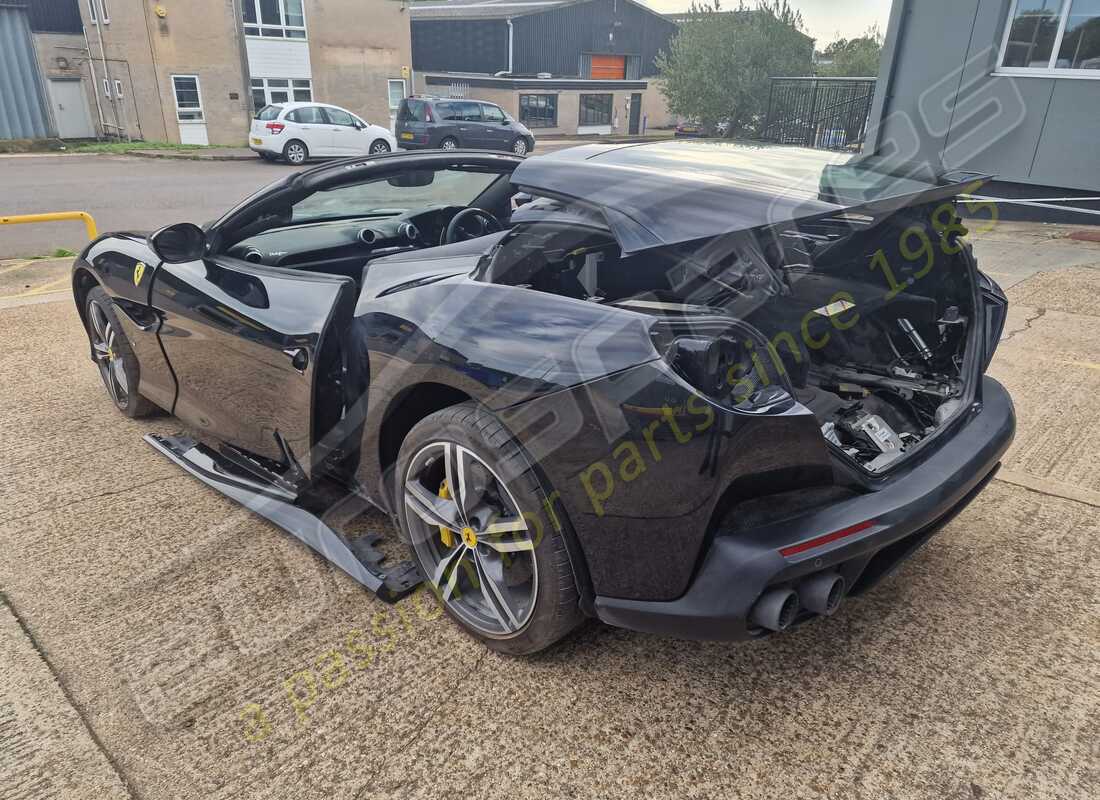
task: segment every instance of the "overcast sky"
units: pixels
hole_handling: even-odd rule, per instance
[[[801,11],[809,34],[815,38],[819,49],[839,37],[849,38],[861,35],[870,26],[877,23],[884,34],[893,0],[791,0],[791,5]],[[642,0],[649,6],[660,12],[687,11],[691,5],[691,0]],[[737,0],[724,0],[722,7],[730,9],[737,7]],[[750,6],[756,3],[748,2]]]

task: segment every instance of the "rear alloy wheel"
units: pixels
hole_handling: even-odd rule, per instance
[[[518,137],[513,141],[511,149],[513,153],[523,156],[527,154],[528,150],[527,140],[522,137]]]
[[[447,151],[456,150],[458,147],[458,143],[456,139],[452,137],[445,137],[440,144],[440,149]]]
[[[286,144],[283,150],[283,156],[286,161],[293,165],[300,165],[305,163],[308,158],[308,150],[305,144],[299,140],[292,140]]]
[[[494,650],[517,655],[538,652],[559,640],[581,621],[577,590],[563,536],[563,515],[545,513],[548,494],[516,441],[490,412],[470,402],[434,413],[416,425],[403,442],[398,461],[399,517],[415,558],[432,589],[448,614],[470,633]]]
[[[391,147],[384,139],[378,139],[372,143],[369,149],[369,154],[382,154],[391,152]]]
[[[97,286],[88,293],[85,309],[85,315],[92,352],[104,384],[113,402],[127,417],[136,418],[149,415],[156,410],[155,406],[137,392],[139,372],[137,359],[121,327],[111,299],[103,288]]]

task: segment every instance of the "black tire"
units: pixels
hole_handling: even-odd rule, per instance
[[[453,150],[458,149],[459,145],[458,140],[453,137],[449,136],[441,140],[439,147],[443,150]]]
[[[94,353],[97,353],[96,362],[108,393],[117,408],[128,417],[137,419],[158,412],[158,407],[138,393],[139,379],[139,363],[119,321],[114,305],[110,297],[102,287],[96,286],[89,291],[85,301],[85,314],[86,330]],[[105,343],[110,342],[108,351],[105,356],[97,343]],[[122,375],[118,374],[120,366]]]
[[[300,140],[295,139],[288,141],[283,150],[283,159],[289,164],[296,166],[304,164],[308,161],[309,155],[308,147]]]
[[[370,145],[369,152],[371,155],[378,154],[387,153],[391,152],[391,148],[388,142],[383,139],[377,139]]]
[[[469,634],[495,651],[513,655],[529,655],[549,647],[575,629],[585,619],[579,605],[579,595],[569,558],[563,527],[569,524],[560,510],[549,511],[552,492],[531,464],[521,446],[491,412],[475,403],[469,402],[435,412],[414,426],[403,442],[398,456],[395,479],[396,505],[402,531],[421,570],[429,577],[436,564],[426,564],[413,541],[417,530],[432,530],[427,526],[415,529],[410,526],[410,519],[419,526],[425,524],[411,512],[404,500],[410,467],[419,463],[420,454],[442,442],[457,445],[475,456],[500,479],[526,521],[539,520],[529,532],[534,549],[524,555],[534,558],[536,580],[526,620],[518,630],[506,634],[488,635],[468,624],[437,591],[436,597],[450,617]]]
[[[523,156],[527,155],[530,149],[528,145],[527,140],[523,137],[516,137],[511,144],[511,150],[514,154]]]

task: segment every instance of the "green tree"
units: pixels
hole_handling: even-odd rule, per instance
[[[819,74],[829,77],[874,77],[878,75],[883,39],[881,32],[877,26],[871,26],[863,36],[850,39],[841,38],[829,44],[821,54],[821,58],[832,62],[820,65]]]
[[[729,119],[728,136],[748,135],[756,131],[766,115],[771,76],[809,75],[812,67],[813,40],[804,33],[802,17],[786,0],[760,0],[751,8],[741,2],[735,11],[721,11],[720,0],[693,2],[687,19],[657,59],[662,91],[672,112],[684,117],[695,118],[712,131],[717,122]]]

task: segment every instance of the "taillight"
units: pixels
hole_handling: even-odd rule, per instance
[[[282,133],[285,128],[285,124],[277,122],[268,122],[265,127],[273,134],[277,135]]]
[[[793,398],[779,382],[779,376],[768,369],[755,350],[752,341],[737,339],[727,335],[671,335],[659,326],[653,333],[655,346],[670,366],[694,388],[715,402],[746,413],[766,413],[784,410],[794,404]]]

